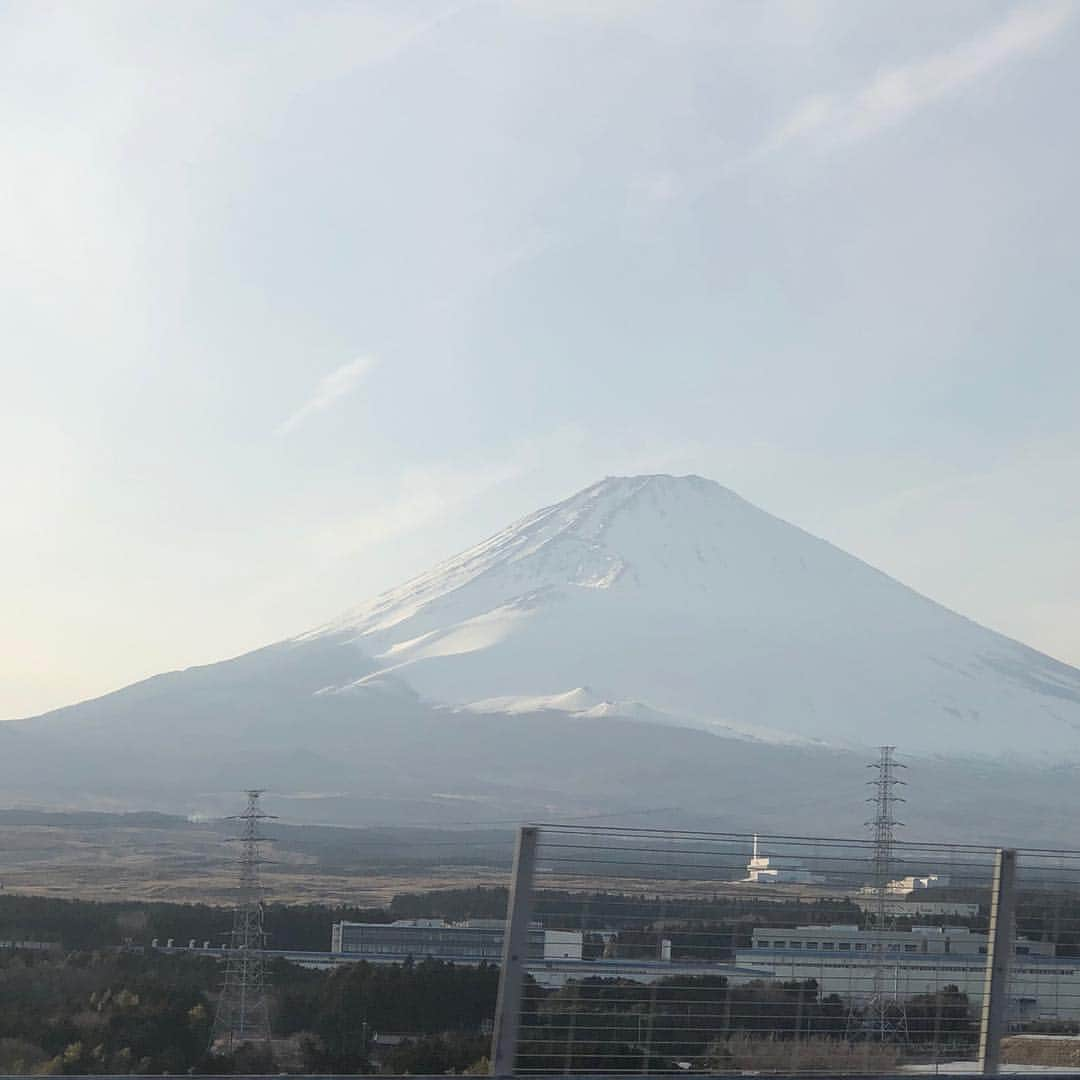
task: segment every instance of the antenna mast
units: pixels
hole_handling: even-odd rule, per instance
[[[261,788],[246,791],[247,803],[244,812],[230,819],[241,822],[240,835],[232,839],[241,844],[240,869],[234,920],[228,949],[225,978],[214,1021],[211,1049],[230,1051],[245,1042],[259,1042],[269,1046],[270,1028],[264,953],[266,942],[264,927],[260,867],[266,860],[262,858],[260,846],[267,838],[260,832],[260,821],[274,816],[262,812],[260,805]]]

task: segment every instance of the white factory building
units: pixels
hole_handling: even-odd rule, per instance
[[[754,929],[750,948],[736,950],[736,966],[766,971],[775,979],[816,980],[822,994],[836,994],[848,1000],[863,1001],[872,991],[875,973],[882,964],[886,991],[903,998],[933,992],[955,984],[976,1007],[981,1003],[986,972],[987,936],[964,928],[917,927],[911,931],[874,931],[846,925]],[[1009,983],[1010,1013],[1012,1020],[1047,1019],[1080,1020],[1080,959],[1056,959],[1053,944],[1020,938],[1016,942]]]
[[[924,876],[909,876],[888,882],[888,891],[894,895],[907,895],[911,893],[932,888],[945,887],[949,885],[950,879],[947,875],[932,874]]]
[[[920,876],[913,875],[889,881],[884,888],[887,895],[897,897],[907,897],[914,893],[934,888],[940,888],[948,886],[950,880],[948,876],[935,874]],[[874,885],[864,885],[859,892],[866,895],[876,895],[878,890]]]

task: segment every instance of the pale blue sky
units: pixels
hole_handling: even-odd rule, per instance
[[[706,474],[969,616],[1074,663],[1080,663],[1080,378],[1078,312],[1080,4],[500,0],[451,2],[43,3],[0,3],[0,339],[3,343],[0,717],[28,714],[113,688],[156,671],[220,658],[307,629],[531,511],[610,473],[664,471]]]

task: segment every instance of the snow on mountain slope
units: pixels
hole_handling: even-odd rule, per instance
[[[573,714],[603,707],[608,715],[630,715],[615,703],[632,703],[652,719],[765,739],[853,747],[898,741],[909,752],[1080,760],[1080,672],[956,615],[834,547],[756,508],[729,490],[699,477],[648,476],[605,479],[557,505],[540,510],[443,565],[299,640],[345,640],[360,648],[374,668],[353,685],[393,676],[434,702],[489,711],[491,699],[504,700],[510,713],[540,702]],[[591,686],[596,701],[582,709],[566,707],[581,686]]]

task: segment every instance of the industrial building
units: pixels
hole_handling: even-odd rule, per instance
[[[947,875],[930,874],[923,876],[910,876],[888,881],[884,887],[885,895],[896,897],[908,897],[915,893],[935,888],[942,888],[948,886],[950,880]],[[878,887],[874,885],[865,885],[860,890],[860,894],[877,896],[879,891]]]
[[[913,892],[935,888],[947,887],[950,882],[948,875],[934,874],[923,876],[910,876],[890,881],[887,886],[887,891],[893,895],[907,895]]]
[[[873,931],[845,925],[754,929],[750,948],[736,950],[735,964],[765,972],[774,979],[816,980],[822,994],[834,994],[856,1002],[867,999],[873,990],[875,973],[884,963],[890,992],[901,998],[934,992],[952,984],[977,1007],[981,1004],[986,974],[987,935],[960,928],[919,927],[912,931]],[[1080,959],[1055,958],[1053,943],[1017,938],[1009,985],[1010,1017],[1015,1022],[1038,1019],[1074,1021],[1080,1019]]]
[[[468,964],[498,963],[502,956],[505,928],[504,920],[480,919],[451,923],[438,919],[416,919],[382,923],[338,922],[332,928],[331,952],[352,959],[366,959],[375,962],[402,962],[408,957],[418,960],[428,958],[439,959]],[[579,931],[549,930],[536,925],[529,929],[529,960],[582,960],[583,936]]]
[[[987,951],[988,936],[963,927],[916,926],[909,930],[882,931],[862,929],[854,925],[834,924],[779,929],[759,928],[753,929],[751,950],[755,960],[765,951],[842,953],[856,956],[875,955],[883,949],[887,954],[948,955],[984,956]],[[1054,957],[1054,944],[1018,937],[1015,943],[1016,955]]]

